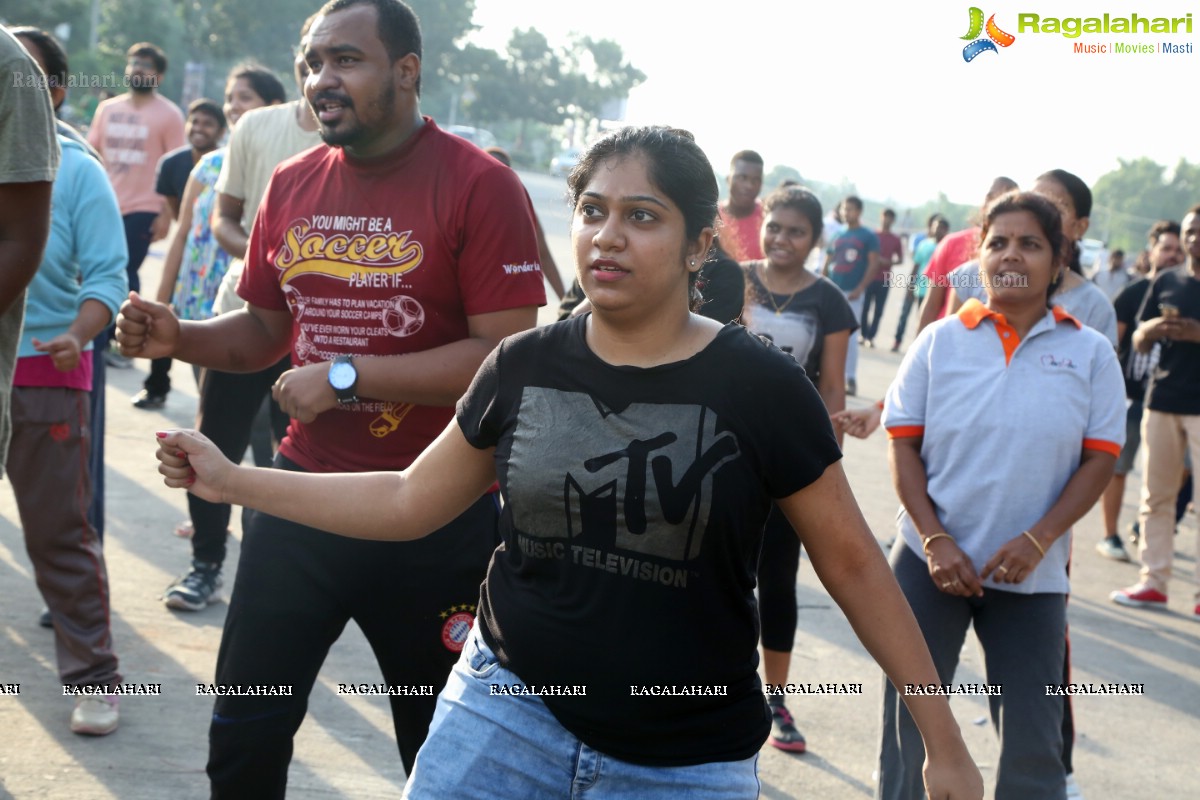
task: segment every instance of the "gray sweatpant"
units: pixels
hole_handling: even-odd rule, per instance
[[[988,697],[992,722],[1002,742],[996,778],[995,800],[1066,800],[1065,773],[1061,758],[1063,702],[1060,696],[1047,696],[1046,686],[1062,684],[1065,653],[1066,595],[1046,593],[1028,595],[985,588],[984,598],[966,598],[945,594],[936,587],[923,560],[898,537],[890,559],[894,573],[918,621],[942,683],[951,685],[968,627],[973,624],[985,658],[987,685],[1002,685],[1002,695]],[[899,693],[885,677],[877,800],[921,800],[925,795],[921,773],[925,755],[922,738]]]

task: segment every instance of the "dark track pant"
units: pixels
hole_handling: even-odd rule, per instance
[[[879,281],[869,285],[864,292],[865,298],[860,323],[860,334],[864,340],[872,341],[876,337],[885,305],[889,287],[886,282]]]
[[[395,732],[405,769],[411,773],[415,757],[426,736],[437,698],[464,644],[462,620],[473,619],[483,576],[497,541],[498,506],[493,495],[484,496],[451,524],[420,541],[400,543],[360,541],[339,537],[255,512],[244,535],[237,574],[218,656],[216,682],[225,685],[291,685],[293,696],[218,697],[210,729],[209,775],[214,799],[273,800],[284,797],[294,734],[306,715],[307,699],[328,651],[351,618],[357,623],[372,646],[385,682],[395,685],[433,687],[434,696],[390,696]],[[379,682],[374,666],[362,664],[357,673],[337,677],[346,682]],[[296,469],[287,460],[277,456],[277,467]]]
[[[985,588],[984,598],[965,598],[944,594],[934,585],[925,563],[899,538],[892,552],[891,562],[898,581],[918,621],[943,685],[952,683],[967,629],[973,626],[984,653],[987,684],[1002,685],[1002,695],[988,697],[992,721],[1002,743],[996,775],[996,800],[1066,800],[1065,775],[1062,759],[1062,698],[1046,695],[1046,686],[1062,683],[1065,657],[1066,599],[1064,594],[1019,594]],[[921,737],[896,688],[885,679],[881,746],[877,800],[918,800],[925,797],[921,773],[925,752]]]

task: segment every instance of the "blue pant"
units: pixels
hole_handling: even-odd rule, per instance
[[[420,751],[404,793],[405,800],[492,800],[497,797],[535,800],[747,800],[758,797],[757,755],[744,760],[677,767],[642,766],[618,760],[587,746],[561,726],[537,696],[491,696],[490,685],[523,683],[513,672],[502,668],[484,641],[476,623],[439,699],[425,744]]]

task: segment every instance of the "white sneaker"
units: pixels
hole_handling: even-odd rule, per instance
[[[1073,774],[1068,774],[1066,777],[1066,795],[1069,800],[1083,800],[1082,794]]]
[[[119,720],[119,698],[112,695],[104,696],[83,696],[78,699],[72,712],[70,726],[73,733],[100,736],[109,734],[117,729]]]

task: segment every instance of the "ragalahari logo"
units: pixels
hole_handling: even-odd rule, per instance
[[[1009,47],[1015,40],[1014,36],[1002,30],[995,24],[995,14],[988,18],[985,26],[983,11],[976,6],[969,9],[970,26],[967,34],[960,38],[972,41],[963,48],[963,55],[964,61],[969,62],[984,52],[998,52],[997,45],[1001,47]],[[986,31],[986,39],[979,36]]]

